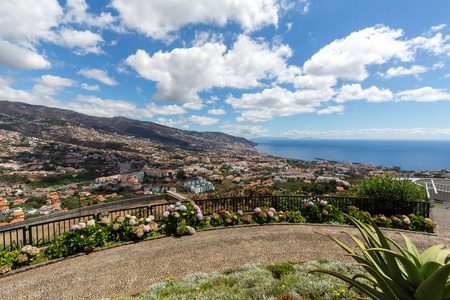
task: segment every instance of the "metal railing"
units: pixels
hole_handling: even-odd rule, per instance
[[[9,250],[19,249],[24,245],[29,244],[37,246],[42,246],[50,243],[53,237],[61,235],[70,230],[72,226],[77,224],[82,221],[87,221],[94,218],[109,217],[111,221],[120,216],[133,215],[141,217],[155,216],[157,222],[162,221],[162,214],[168,210],[169,203],[151,205],[127,208],[117,209],[102,213],[92,213],[68,218],[22,226],[0,230],[0,250],[11,249]],[[348,207],[352,205],[357,207],[361,210],[375,213],[379,207],[374,199],[368,198],[327,196],[280,196],[262,195],[256,196],[217,198],[200,200],[195,201],[202,211],[203,215],[210,215],[221,210],[251,212],[257,207],[273,207],[277,210],[281,210],[285,211],[292,210],[300,210],[303,200],[312,198],[320,201],[324,200],[331,204],[335,205],[340,210],[344,212],[348,212]],[[430,209],[430,202],[410,202],[411,209],[414,214],[425,217],[429,217]]]

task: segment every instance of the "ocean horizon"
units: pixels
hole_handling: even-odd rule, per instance
[[[254,139],[258,144],[255,148],[260,151],[272,155],[287,158],[309,161],[313,161],[319,159],[323,159],[335,161],[348,161],[356,163],[372,164],[385,167],[400,166],[402,170],[412,170],[431,171],[439,169],[450,169],[450,141],[420,140],[333,140],[311,139]]]

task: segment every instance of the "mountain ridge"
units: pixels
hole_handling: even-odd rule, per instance
[[[103,117],[91,116],[66,109],[48,107],[44,106],[4,100],[0,100],[0,129],[16,131],[28,136],[34,136],[41,137],[48,135],[56,140],[67,142],[65,141],[72,138],[66,134],[56,132],[51,130],[53,126],[81,126],[110,133],[146,139],[158,144],[194,151],[201,151],[207,149],[226,149],[236,145],[241,147],[250,149],[258,144],[241,137],[234,136],[220,132],[208,132],[190,131],[174,128],[148,121],[142,121],[119,116],[113,117]]]

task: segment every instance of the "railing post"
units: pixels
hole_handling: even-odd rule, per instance
[[[27,226],[25,227],[24,227],[22,231],[23,233],[23,241],[24,247],[27,243],[27,234],[26,234],[29,229],[29,227]],[[30,243],[31,245],[31,240]]]
[[[33,243],[33,237],[32,230],[32,226],[29,226],[28,228],[28,232],[30,245],[34,244]]]

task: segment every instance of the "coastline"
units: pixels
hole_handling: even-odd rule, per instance
[[[415,171],[413,170],[428,171],[433,171],[441,169],[450,169],[450,155],[447,149],[450,149],[450,141],[398,140],[341,140],[301,139],[297,140],[289,139],[258,139],[255,149],[261,152],[278,157],[303,161],[315,161],[326,160],[332,162],[350,162],[391,168],[393,166],[399,166],[402,170]]]

